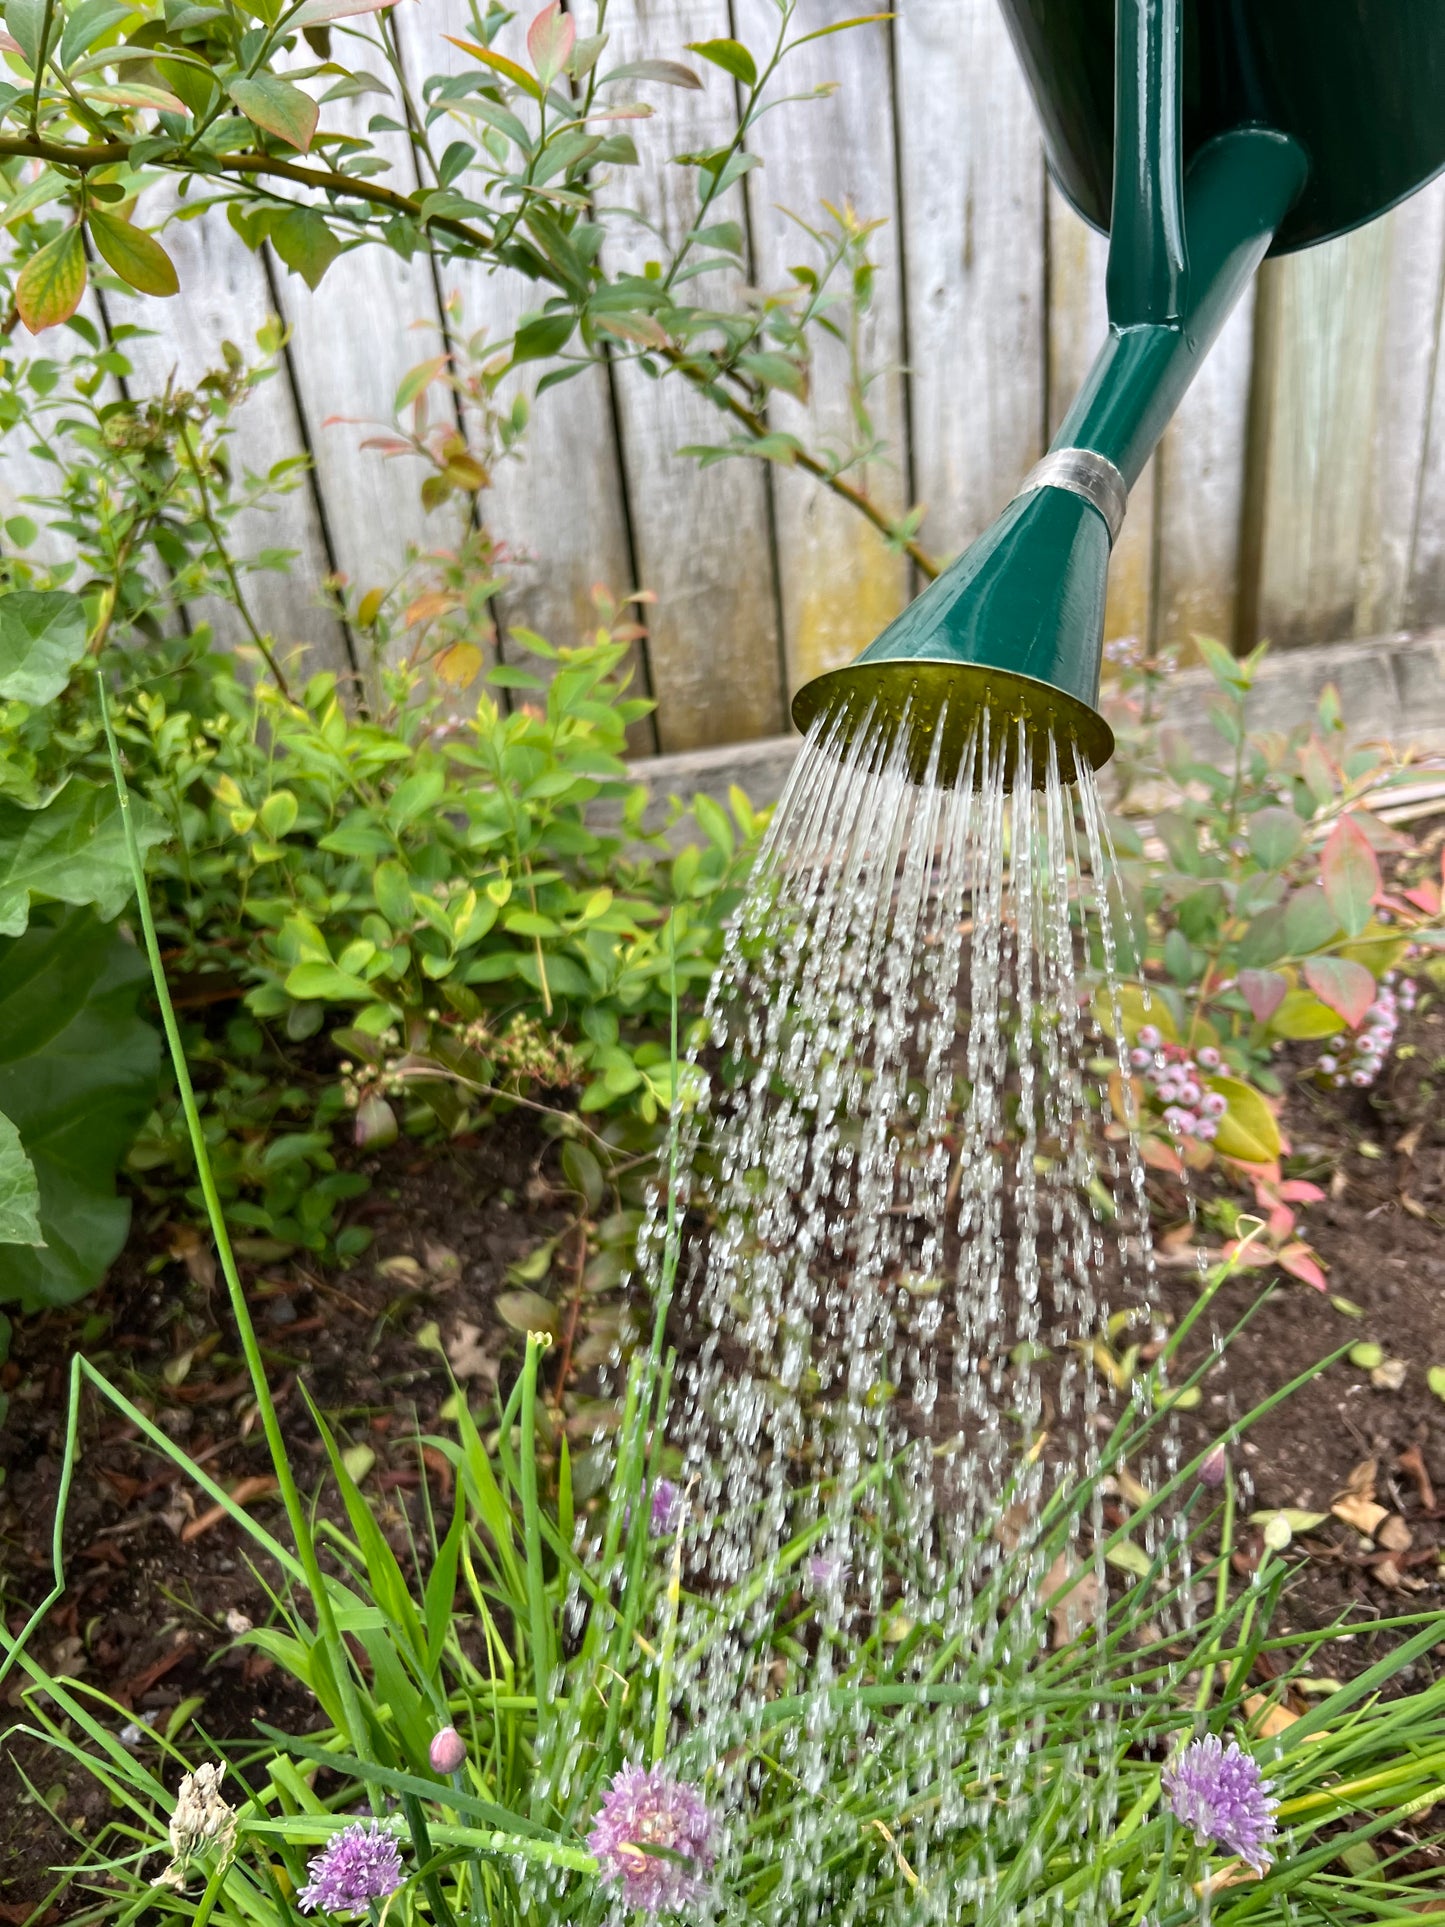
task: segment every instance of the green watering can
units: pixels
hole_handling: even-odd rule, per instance
[[[792,715],[801,729],[826,715],[839,742],[865,726],[904,736],[911,775],[955,784],[982,723],[1011,766],[1022,735],[1029,745],[1033,781],[1043,782],[1051,737],[1063,779],[1109,760],[1114,737],[1097,708],[1108,562],[1133,486],[1221,327],[1264,257],[1317,244],[1378,216],[1445,169],[1445,0],[1000,0],[1042,124],[1050,173],[1079,214],[1110,237],[1107,277],[1109,334],[1051,448],[995,523],[850,665],[815,678],[796,693]]]

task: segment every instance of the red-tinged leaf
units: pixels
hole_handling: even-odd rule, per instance
[[[1238,987],[1257,1023],[1267,1023],[1279,1006],[1289,987],[1287,979],[1280,973],[1271,970],[1244,968],[1238,972]]]
[[[360,445],[363,450],[380,452],[387,456],[395,456],[415,453],[411,443],[398,437],[390,436],[366,438]],[[339,419],[332,417],[324,426]]]
[[[1427,883],[1403,892],[1404,899],[1428,916],[1438,916],[1441,908],[1441,888],[1433,883]]]
[[[338,19],[377,12],[394,3],[394,0],[304,0],[299,9],[288,17],[286,27],[289,32],[329,23]]]
[[[1320,1001],[1343,1017],[1351,1028],[1357,1028],[1376,997],[1376,980],[1363,965],[1342,957],[1323,956],[1307,959],[1302,967],[1306,981]]]
[[[99,208],[91,207],[88,216],[88,228],[97,251],[117,275],[137,292],[154,297],[168,297],[179,293],[179,282],[175,267],[163,246],[150,235],[133,225]]]
[[[562,12],[559,0],[552,0],[534,19],[527,32],[528,52],[543,88],[547,88],[566,65],[576,41],[575,23],[570,15]]]
[[[450,43],[511,81],[539,103],[544,97],[544,91],[536,79],[517,63],[475,42],[448,35],[444,36]]]
[[[1383,887],[1378,862],[1367,836],[1351,816],[1340,818],[1326,843],[1321,860],[1321,871],[1326,901],[1348,936],[1358,936],[1369,921],[1371,905]]]
[[[1167,1142],[1155,1136],[1146,1136],[1141,1139],[1139,1149],[1142,1162],[1148,1167],[1177,1177],[1182,1175],[1182,1168],[1178,1154]]]
[[[70,226],[34,254],[22,270],[15,284],[14,300],[21,319],[33,335],[65,321],[75,312],[84,294],[87,279],[85,254],[79,224]]]
[[[449,365],[450,355],[443,354],[415,366],[406,373],[399,385],[394,398],[393,409],[395,414],[399,415],[416,400]]]
[[[1288,1179],[1279,1185],[1279,1195],[1289,1201],[1299,1203],[1319,1202],[1324,1201],[1327,1195],[1323,1188],[1311,1182],[1299,1179]]]
[[[0,51],[16,54],[24,58],[24,51],[12,35],[0,27]]]
[[[1240,1268],[1258,1267],[1271,1261],[1271,1254],[1254,1242],[1234,1240],[1224,1245],[1223,1254],[1226,1260],[1235,1261]]]
[[[319,109],[315,101],[299,88],[273,75],[261,74],[250,78],[240,78],[230,83],[226,91],[241,112],[256,125],[304,153],[308,151],[319,120]]]
[[[1296,1242],[1285,1247],[1277,1254],[1276,1261],[1280,1267],[1303,1282],[1322,1292],[1328,1289],[1327,1281],[1316,1256],[1306,1244]]]

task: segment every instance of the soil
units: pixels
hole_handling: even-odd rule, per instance
[[[1364,1462],[1388,1523],[1373,1540],[1332,1515],[1304,1536],[1275,1630],[1317,1629],[1346,1619],[1366,1627],[1321,1649],[1315,1672],[1356,1673],[1400,1637],[1379,1621],[1445,1607],[1445,1401],[1427,1386],[1428,1367],[1445,1363],[1445,1115],[1435,1093],[1445,1074],[1445,999],[1431,991],[1403,1027],[1388,1072],[1373,1090],[1322,1091],[1304,1077],[1293,1084],[1283,1119],[1295,1157],[1329,1197],[1306,1208],[1301,1227],[1328,1272],[1328,1295],[1264,1269],[1243,1274],[1223,1290],[1218,1324],[1257,1304],[1255,1319],[1206,1381],[1203,1404],[1179,1418],[1186,1449],[1197,1450],[1295,1373],[1352,1341],[1372,1341],[1404,1374],[1339,1361],[1254,1428],[1236,1459],[1254,1493],[1247,1510],[1289,1507],[1325,1514]],[[509,1268],[550,1238],[580,1246],[572,1200],[541,1122],[519,1112],[472,1138],[429,1153],[402,1144],[372,1161],[374,1189],[357,1207],[375,1231],[374,1248],[347,1274],[324,1276],[297,1263],[251,1265],[247,1279],[302,1488],[320,1481],[319,1448],[299,1387],[302,1380],[347,1446],[375,1453],[366,1486],[399,1557],[408,1562],[408,1508],[420,1506],[424,1477],[438,1495],[446,1467],[418,1456],[416,1433],[429,1429],[450,1389],[437,1340],[476,1393],[508,1381],[520,1340],[496,1313]],[[302,1694],[265,1658],[233,1642],[241,1620],[265,1620],[266,1596],[236,1528],[189,1490],[124,1417],[88,1390],[82,1401],[83,1454],[69,1494],[65,1538],[66,1593],[31,1640],[38,1660],[114,1697],[141,1724],[163,1724],[189,1707],[190,1738],[243,1739],[258,1720],[301,1732],[315,1717]],[[204,1253],[164,1222],[138,1228],[102,1293],[80,1307],[18,1323],[0,1381],[11,1401],[0,1443],[0,1512],[7,1624],[16,1633],[50,1587],[50,1530],[59,1495],[68,1363],[79,1348],[224,1485],[265,1478],[267,1462],[220,1282],[210,1276]],[[5,1742],[7,1786],[0,1804],[0,1922],[59,1922],[71,1916],[46,1868],[69,1861],[110,1812],[103,1792],[50,1748],[12,1729]],[[1198,1291],[1190,1261],[1161,1271],[1160,1302],[1177,1319]],[[0,1691],[0,1720],[34,1723],[14,1677]],[[279,1504],[260,1482],[250,1503],[265,1525],[282,1529]],[[1235,1563],[1243,1573],[1259,1555],[1260,1527],[1245,1527]],[[1178,1192],[1159,1191],[1161,1220],[1178,1211]],[[1396,1685],[1424,1684],[1425,1665]]]

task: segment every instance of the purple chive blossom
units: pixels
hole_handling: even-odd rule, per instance
[[[1275,1802],[1256,1762],[1233,1741],[1226,1746],[1213,1734],[1190,1742],[1164,1769],[1161,1782],[1176,1818],[1192,1830],[1201,1847],[1214,1843],[1263,1872],[1271,1862],[1264,1845],[1276,1834]]]
[[[650,1525],[653,1534],[662,1535],[671,1531],[677,1523],[677,1513],[681,1495],[676,1485],[666,1478],[660,1478],[654,1487],[651,1500]]]
[[[613,1777],[586,1843],[598,1861],[601,1878],[618,1886],[627,1904],[653,1914],[678,1909],[703,1896],[715,1859],[713,1818],[695,1787],[676,1780],[659,1767],[648,1770],[628,1764]]]
[[[379,1823],[354,1823],[334,1835],[321,1852],[308,1862],[309,1881],[296,1895],[301,1910],[335,1913],[365,1909],[371,1901],[387,1898],[401,1886],[404,1877],[396,1840]]]

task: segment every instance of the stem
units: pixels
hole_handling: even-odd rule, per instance
[[[213,541],[232,592],[236,606],[254,643],[262,655],[283,697],[290,701],[291,694],[284,674],[267,640],[259,630],[246,603],[231,557],[215,521],[201,465],[191,444],[189,424],[183,426],[178,439],[198,488],[201,504],[202,520]]]
[[[318,1634],[330,1660],[351,1745],[363,1761],[371,1762],[370,1742],[350,1666],[350,1656],[339,1632],[304,1504],[293,1475],[258,1340],[236,1264],[213,1174],[150,910],[143,863],[135,833],[129,798],[103,676],[97,669],[97,690],[143,936],[182,1106],[197,1163],[199,1181],[278,1486],[315,1609]]]

